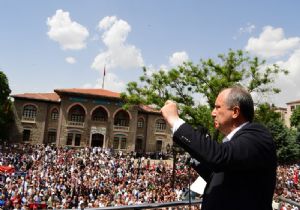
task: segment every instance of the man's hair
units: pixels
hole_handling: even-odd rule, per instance
[[[247,121],[252,122],[252,121],[254,117],[254,105],[253,100],[249,92],[242,88],[243,87],[236,86],[234,87],[228,88],[229,90],[229,92],[227,96],[226,104],[231,108],[235,107],[233,106],[238,106],[240,109],[241,114],[244,116]]]

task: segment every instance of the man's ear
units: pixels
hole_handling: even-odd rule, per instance
[[[232,108],[233,112],[232,118],[236,119],[236,117],[237,119],[240,114],[240,107],[239,106],[235,106]]]

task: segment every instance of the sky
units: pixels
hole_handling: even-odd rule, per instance
[[[292,0],[285,1],[263,0],[228,0],[224,1],[216,0],[205,1],[199,0],[91,0],[46,0],[42,1],[32,0],[21,1],[15,0],[0,0],[0,69],[7,75],[12,94],[51,92],[55,89],[66,88],[102,88],[104,67],[106,69],[104,88],[110,90],[119,92],[124,91],[128,82],[137,81],[142,74],[142,65],[153,71],[162,68],[166,70],[181,64],[188,60],[197,64],[202,59],[212,58],[216,59],[218,54],[226,53],[231,49],[235,50],[241,49],[249,52],[251,56],[256,56],[267,61],[267,65],[276,63],[281,67],[290,70],[289,76],[278,76],[275,86],[281,88],[281,94],[269,96],[266,100],[278,106],[286,106],[286,102],[300,100],[300,1]]]

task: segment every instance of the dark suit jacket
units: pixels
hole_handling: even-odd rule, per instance
[[[203,197],[202,210],[271,210],[272,199],[274,191],[276,179],[276,172],[277,162],[275,146],[273,139],[271,135],[266,128],[261,125],[254,123],[248,123],[237,132],[229,142],[221,143],[214,141],[202,130],[196,130],[187,124],[182,124],[173,136],[174,141],[190,153],[191,157],[201,162],[195,169],[207,182]]]

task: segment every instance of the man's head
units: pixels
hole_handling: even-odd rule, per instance
[[[212,115],[214,119],[215,128],[225,135],[227,135],[234,129],[243,123],[248,121],[251,122],[254,116],[254,108],[253,101],[251,95],[247,91],[240,87],[234,87],[228,88],[220,92],[217,98],[215,103],[215,107],[212,112]]]

